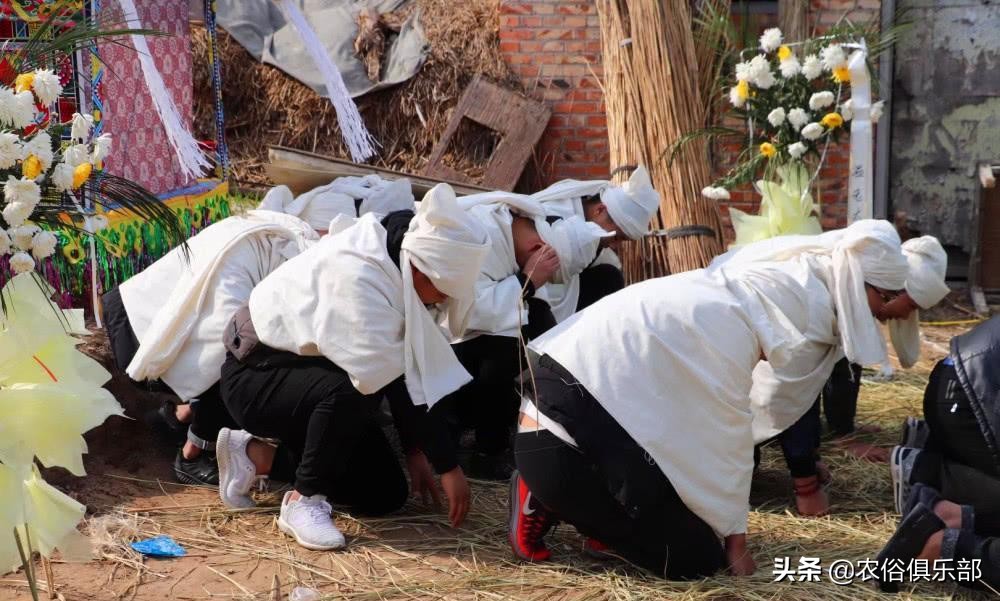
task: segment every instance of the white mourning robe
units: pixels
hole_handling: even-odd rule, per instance
[[[762,352],[782,367],[803,343],[808,316],[807,293],[795,280],[800,275],[795,264],[768,264],[732,276],[698,270],[643,282],[607,297],[575,315],[529,345],[534,352],[551,356],[568,370],[653,459],[673,485],[683,502],[721,536],[746,532],[753,457],[752,417],[749,396],[753,382],[752,372]]]
[[[155,263],[120,286],[123,303],[140,344],[138,351],[127,369],[128,374],[137,381],[160,379],[184,401],[197,397],[218,381],[226,353],[221,341],[223,331],[235,312],[248,301],[252,288],[278,266],[316,241],[319,237],[309,225],[295,217],[270,211],[250,211],[246,215],[230,217],[208,227],[188,241],[189,255],[185,256],[182,248],[176,248]]]

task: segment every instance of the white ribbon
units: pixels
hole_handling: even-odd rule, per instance
[[[851,54],[848,66],[851,78],[853,118],[851,124],[850,161],[848,207],[848,223],[873,218],[873,196],[874,185],[871,110],[871,94],[870,77],[867,66],[867,47],[862,39],[859,49]]]

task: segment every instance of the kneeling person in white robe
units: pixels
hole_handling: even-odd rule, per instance
[[[457,205],[452,188],[442,184],[429,192],[395,250],[387,239],[389,234],[374,216],[366,216],[281,266],[254,289],[247,307],[237,312],[226,345],[230,352],[222,368],[221,386],[224,403],[244,431],[221,430],[217,444],[220,472],[219,497],[230,507],[254,506],[249,495],[255,476],[269,473],[275,448],[255,439],[254,435],[280,440],[299,456],[293,488],[283,499],[278,523],[281,530],[309,549],[334,549],[346,544],[332,520],[327,498],[365,513],[384,513],[399,508],[407,497],[405,478],[392,451],[374,419],[385,389],[401,378],[414,405],[431,407],[470,379],[425,305],[438,304],[445,312],[467,301],[489,244],[484,230]],[[468,509],[470,490],[460,467],[441,464],[431,457],[450,503],[451,523],[459,525]],[[425,438],[421,447],[430,455],[432,447]],[[452,335],[460,334],[461,326],[455,319]],[[422,474],[413,474],[416,485],[424,480]]]

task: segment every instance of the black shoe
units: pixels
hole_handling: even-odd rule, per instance
[[[469,458],[469,462],[467,474],[470,478],[491,481],[501,481],[510,480],[514,469],[509,460],[508,454],[504,452],[496,454],[488,454],[480,452],[473,452]]]
[[[895,532],[878,555],[877,560],[879,566],[885,566],[888,560],[899,560],[905,565],[920,554],[930,537],[935,533],[945,529],[946,525],[930,508],[923,504],[917,504],[904,518],[900,523]],[[899,583],[877,580],[879,588],[884,592],[898,592]]]
[[[174,468],[175,475],[178,481],[185,484],[211,486],[219,486],[219,473],[215,455],[203,450],[198,457],[192,460],[185,459],[180,449],[175,457]]]
[[[145,414],[143,420],[150,429],[158,436],[171,444],[181,445],[186,441],[188,425],[180,422],[175,415],[176,405],[168,401],[163,401],[157,409],[149,411]]]

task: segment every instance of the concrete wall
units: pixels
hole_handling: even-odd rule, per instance
[[[910,10],[903,19],[914,24],[897,47],[893,96],[892,148],[890,201],[892,211],[905,211],[909,227],[922,233],[938,236],[945,245],[968,252],[975,221],[971,209],[979,185],[975,170],[978,162],[1000,163],[1000,7],[989,0],[898,0],[899,8]]]

